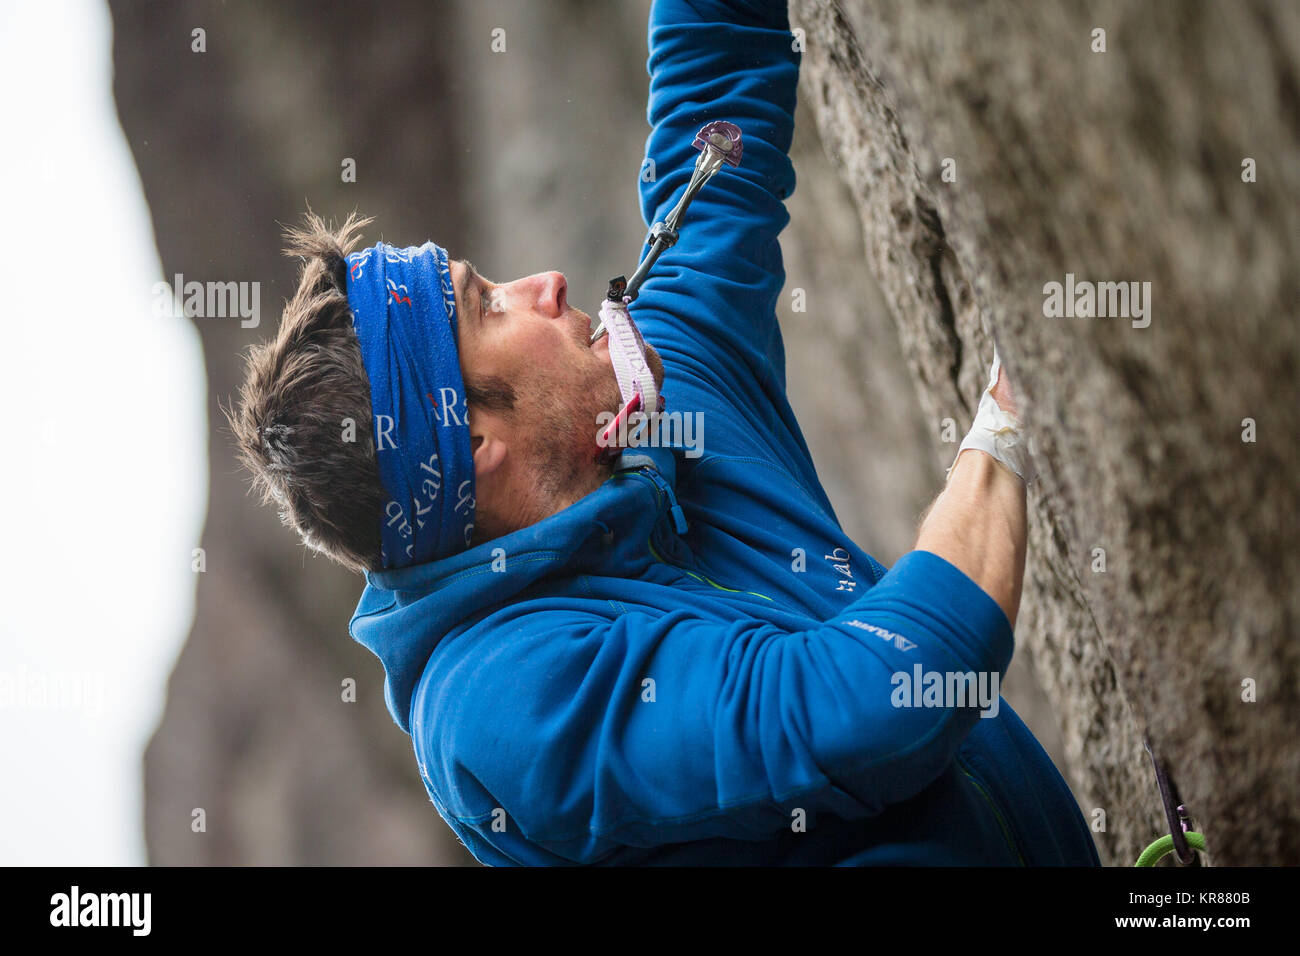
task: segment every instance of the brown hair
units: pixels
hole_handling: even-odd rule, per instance
[[[275,502],[283,523],[297,531],[306,546],[356,571],[381,568],[380,525],[385,494],[380,480],[374,446],[369,385],[347,298],[345,255],[358,243],[360,230],[374,220],[353,214],[335,231],[309,209],[302,226],[286,229],[286,254],[304,259],[296,293],[286,306],[275,339],[250,347],[246,357],[246,374],[236,411],[222,409],[233,433],[240,462],[252,473],[254,490],[260,492],[263,503]],[[466,381],[466,404],[509,413],[517,397],[507,381],[472,382]]]

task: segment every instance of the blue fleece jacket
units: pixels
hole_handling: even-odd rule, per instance
[[[616,474],[590,495],[540,523],[437,562],[369,575],[350,632],[383,661],[390,713],[413,742],[420,773],[436,809],[480,862],[491,864],[1098,864],[1093,841],[1068,787],[1043,750],[1003,699],[989,718],[976,706],[903,706],[898,674],[1005,673],[1013,652],[1012,629],[997,603],[949,562],[927,551],[910,551],[888,571],[844,534],[825,494],[786,396],[783,346],[774,308],[785,278],[778,238],[796,178],[789,157],[799,60],[782,0],[656,0],[649,24],[649,156],[658,175],[638,188],[646,224],[664,217],[686,187],[694,161],[693,135],[707,120],[728,119],[744,130],[744,163],[721,170],[692,203],[679,243],[664,253],[631,310],[664,361],[669,408],[703,414],[702,456],[656,447],[625,453]]]

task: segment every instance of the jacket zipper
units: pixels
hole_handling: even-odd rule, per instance
[[[997,805],[981,782],[963,760],[959,757],[955,757],[954,761],[961,772],[967,776],[993,812],[1002,831],[1004,839],[1008,846],[1014,853],[1022,866],[1028,865],[1024,859],[1005,819]]]
[[[658,500],[661,505],[666,497],[670,504],[670,511],[677,534],[682,536],[687,531],[688,525],[684,513],[671,487],[655,469],[643,468],[633,473],[651,481],[658,493]],[[658,562],[674,568],[701,582],[723,591],[753,595],[769,601],[774,599],[758,592],[726,587],[701,574],[669,560],[658,552],[648,537],[647,542],[650,553]]]

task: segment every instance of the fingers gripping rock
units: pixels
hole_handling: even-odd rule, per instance
[[[972,448],[985,452],[1008,467],[1028,485],[1037,478],[1036,467],[1030,454],[1027,433],[1018,415],[1000,406],[994,396],[1001,367],[1000,356],[995,345],[989,381],[981,396],[975,417],[970,430],[959,447],[958,458],[965,449]],[[949,467],[946,477],[950,474],[956,462],[954,458],[953,466]]]

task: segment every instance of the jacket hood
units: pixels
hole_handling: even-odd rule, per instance
[[[377,656],[385,669],[385,700],[394,719],[409,735],[411,697],[434,650],[445,637],[519,597],[523,591],[549,577],[599,571],[605,575],[644,548],[651,535],[668,533],[674,519],[682,520],[674,495],[676,464],[671,448],[641,448],[621,454],[613,475],[596,490],[547,519],[443,559],[393,570],[366,572],[366,585],[349,625],[350,636]]]

